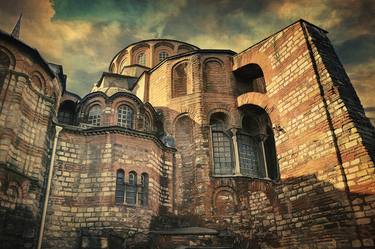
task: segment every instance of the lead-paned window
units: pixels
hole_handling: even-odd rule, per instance
[[[116,176],[116,183],[115,198],[115,202],[118,204],[120,204],[124,202],[125,186],[124,180],[125,182],[124,176],[125,178],[124,171],[122,170],[118,170]]]
[[[126,203],[132,205],[136,205],[137,193],[137,175],[135,172],[131,172],[129,173],[128,184],[126,190]]]
[[[100,125],[101,115],[101,109],[99,105],[94,105],[90,110],[88,116],[88,123],[95,126],[99,126]]]
[[[121,105],[118,109],[118,118],[117,122],[120,126],[128,128],[133,128],[133,109],[131,108],[127,105]]]
[[[168,57],[168,53],[164,51],[161,51],[159,54],[159,62],[160,62],[167,58]]]
[[[146,57],[145,53],[142,53],[138,54],[137,58],[137,62],[139,65],[143,65],[143,67],[146,63]]]
[[[214,175],[228,175],[233,174],[233,161],[232,148],[231,137],[225,133],[224,128],[224,123],[219,120],[215,120],[211,123],[212,139],[213,150],[214,170]]]
[[[256,138],[249,135],[243,134],[241,134],[241,133],[237,135],[238,143],[238,148],[240,163],[240,171],[242,175],[257,177],[260,177],[260,167],[261,163],[260,158],[260,145]]]
[[[139,199],[139,204],[142,206],[147,206],[148,204],[148,192],[149,178],[147,173],[142,173],[141,178],[141,188],[139,194],[138,201]]]

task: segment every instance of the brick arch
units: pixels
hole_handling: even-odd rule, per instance
[[[7,65],[7,69],[8,68],[14,69],[16,61],[16,59],[13,53],[5,47],[1,46],[0,47],[0,53],[3,54],[4,58],[6,56],[9,61],[9,65]],[[0,65],[1,68],[1,64]],[[1,63],[1,60],[0,62]]]
[[[281,120],[279,111],[278,110],[274,104],[271,98],[264,94],[256,92],[248,92],[237,97],[237,107],[240,107],[249,104],[258,106],[264,109],[270,117],[272,124],[280,124]]]
[[[249,51],[245,51],[237,55],[233,58],[233,71],[250,64],[258,64],[262,70],[266,84],[270,82],[272,77],[273,77],[273,71],[271,61],[265,54],[258,50],[255,51],[257,52]]]
[[[218,187],[214,192],[212,196],[213,200],[212,198],[213,203],[214,213],[218,215],[230,215],[235,213],[238,205],[238,202],[236,192],[230,187]],[[224,199],[228,197],[228,195],[230,199],[226,200]],[[233,210],[228,210],[231,209]]]
[[[218,93],[222,92],[226,85],[227,81],[227,77],[226,73],[224,69],[224,65],[223,61],[219,59],[214,57],[210,57],[205,60],[203,64],[203,70],[204,90],[207,92],[213,92]]]
[[[171,94],[172,98],[180,97],[183,96],[187,95],[188,89],[187,91],[188,85],[188,68],[189,64],[187,60],[186,60],[179,62],[173,66],[172,71],[172,90]]]
[[[51,91],[50,87],[43,76],[39,71],[34,71],[31,75],[31,83],[34,88],[39,92],[41,93],[49,96],[50,95],[52,91]]]

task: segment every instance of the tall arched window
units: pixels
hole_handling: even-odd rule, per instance
[[[163,61],[165,59],[169,56],[167,52],[163,51],[162,50],[159,54],[159,62]]]
[[[211,116],[210,123],[212,139],[212,143],[214,167],[214,175],[230,175],[234,174],[233,152],[231,137],[226,131],[226,117],[224,113],[216,113]]]
[[[118,125],[124,127],[129,128],[133,128],[133,109],[131,108],[127,105],[121,105],[118,109]]]
[[[142,66],[146,65],[146,56],[144,52],[140,53],[139,53],[137,57],[137,64],[142,65],[144,65]]]
[[[140,205],[143,206],[147,206],[148,204],[148,192],[149,178],[147,173],[142,173],[141,178],[141,188],[139,193],[139,197],[138,200]]]
[[[144,115],[144,130],[146,131],[150,131],[152,130],[151,126],[151,122],[149,117],[146,115]]]
[[[115,196],[115,200],[116,204],[120,204],[124,203],[125,185],[124,180],[125,182],[124,176],[125,178],[124,171],[121,169],[119,169],[116,174],[116,185]]]
[[[278,170],[276,154],[275,142],[272,130],[272,125],[268,115],[264,109],[258,106],[252,105],[247,105],[240,109],[243,115],[242,125],[242,129],[237,132],[238,146],[240,161],[240,171],[242,175],[254,177],[262,177],[266,178],[277,179],[279,174]]]
[[[183,96],[187,94],[187,67],[188,63],[187,62],[183,62],[175,67],[173,70],[172,91],[172,97],[176,97]]]
[[[99,105],[94,105],[94,106],[90,108],[88,115],[88,123],[95,126],[99,126],[100,125],[101,117],[101,109]]]
[[[136,205],[137,201],[137,176],[136,172],[132,171],[129,174],[128,180],[128,184],[126,190],[126,203],[132,205]]]
[[[245,116],[243,119],[243,126],[242,124],[243,129],[239,131],[237,135],[238,143],[238,147],[240,163],[240,173],[243,175],[255,177],[262,177],[261,170],[261,149],[259,141],[259,134],[260,130],[257,120],[250,116]]]

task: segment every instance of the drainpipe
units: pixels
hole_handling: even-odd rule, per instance
[[[46,215],[49,197],[50,194],[51,182],[53,174],[56,150],[58,137],[60,132],[63,128],[59,126],[55,126],[55,135],[54,139],[52,155],[50,163],[48,179],[47,180],[47,186],[46,193],[44,201],[42,216],[41,221],[39,236],[38,242],[37,249],[41,249],[44,232],[45,222]]]

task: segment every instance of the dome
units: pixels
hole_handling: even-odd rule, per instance
[[[191,44],[175,40],[163,39],[152,39],[150,40],[145,40],[131,44],[126,47],[117,53],[117,54],[112,60],[109,67],[109,71],[113,73],[130,76],[137,77],[144,71],[152,68],[165,59],[171,56],[184,53],[195,50],[198,50],[199,48]]]

